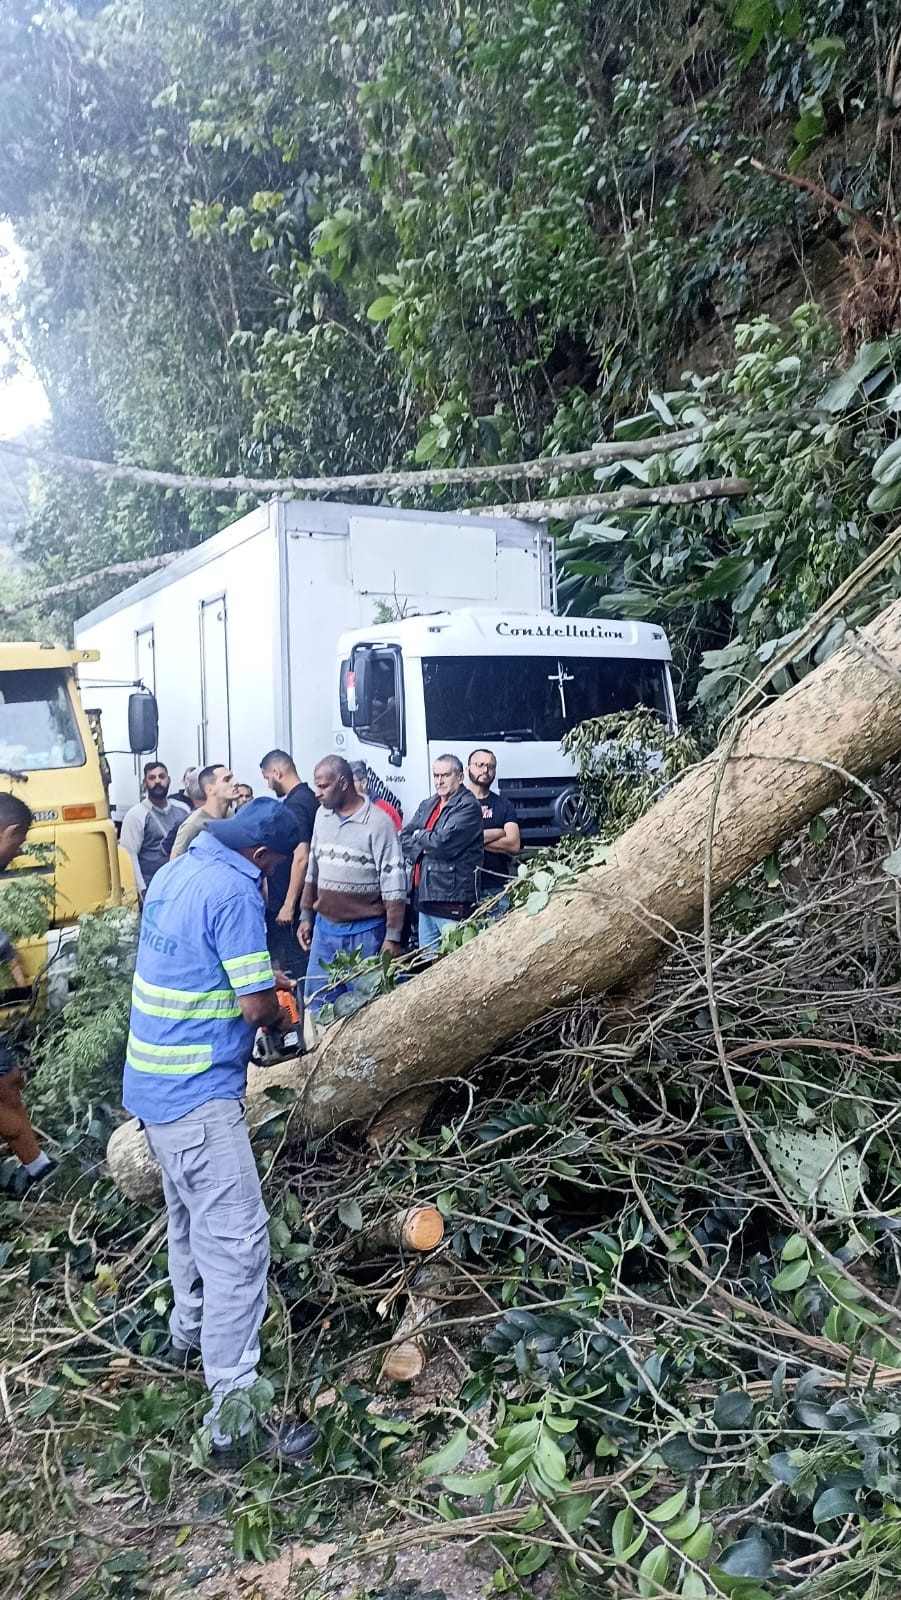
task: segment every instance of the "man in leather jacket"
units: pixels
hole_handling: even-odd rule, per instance
[[[443,929],[469,917],[478,899],[476,877],[483,858],[483,822],[480,804],[464,785],[463,764],[456,755],[446,754],[437,757],[432,768],[436,792],[421,804],[410,822],[401,831],[400,840],[404,855],[413,870],[413,883],[418,909],[418,937],[420,948],[435,953],[440,946]]]

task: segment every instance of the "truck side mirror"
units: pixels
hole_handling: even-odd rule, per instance
[[[128,729],[129,747],[132,753],[138,755],[152,752],[157,748],[159,729],[158,707],[155,697],[149,693],[134,693],[129,696],[128,705]]]
[[[352,723],[354,727],[366,728],[370,725],[372,718],[372,688],[371,667],[372,653],[370,647],[362,646],[352,650],[350,662],[350,676],[348,701],[351,707]]]

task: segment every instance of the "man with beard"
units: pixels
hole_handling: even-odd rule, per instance
[[[300,777],[292,757],[285,751],[277,748],[268,752],[260,762],[262,776],[271,791],[280,799],[297,824],[300,840],[290,861],[281,864],[269,880],[266,924],[268,949],[277,969],[294,979],[303,978],[307,967],[307,953],[298,942],[301,897],[305,879],[318,803],[311,789]]]
[[[169,798],[170,777],[165,765],[157,761],[145,763],[143,771],[145,798],[127,812],[122,825],[120,841],[132,860],[138,892],[142,903],[148,886],[154,875],[168,860],[167,844],[171,831],[190,815],[186,807]]]
[[[521,837],[514,807],[509,800],[492,789],[497,770],[497,759],[492,751],[480,747],[469,755],[467,786],[481,806],[484,832],[483,839],[484,850],[479,890],[480,899],[493,898],[502,892],[508,879],[515,872],[515,858],[521,850]]]

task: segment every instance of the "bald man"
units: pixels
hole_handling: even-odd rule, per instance
[[[320,804],[315,821],[301,904],[300,945],[310,953],[304,992],[307,1006],[314,1015],[354,987],[351,983],[328,984],[327,968],[339,952],[356,952],[364,959],[383,952],[395,957],[400,954],[406,899],[406,875],[397,831],[388,817],[368,797],[358,794],[350,766],[342,757],[328,756],[318,763],[314,772],[314,789]]]

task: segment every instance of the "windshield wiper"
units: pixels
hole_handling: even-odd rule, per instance
[[[16,781],[26,782],[29,781],[29,774],[12,769],[8,769],[4,767],[0,767],[0,775],[6,776]]]

